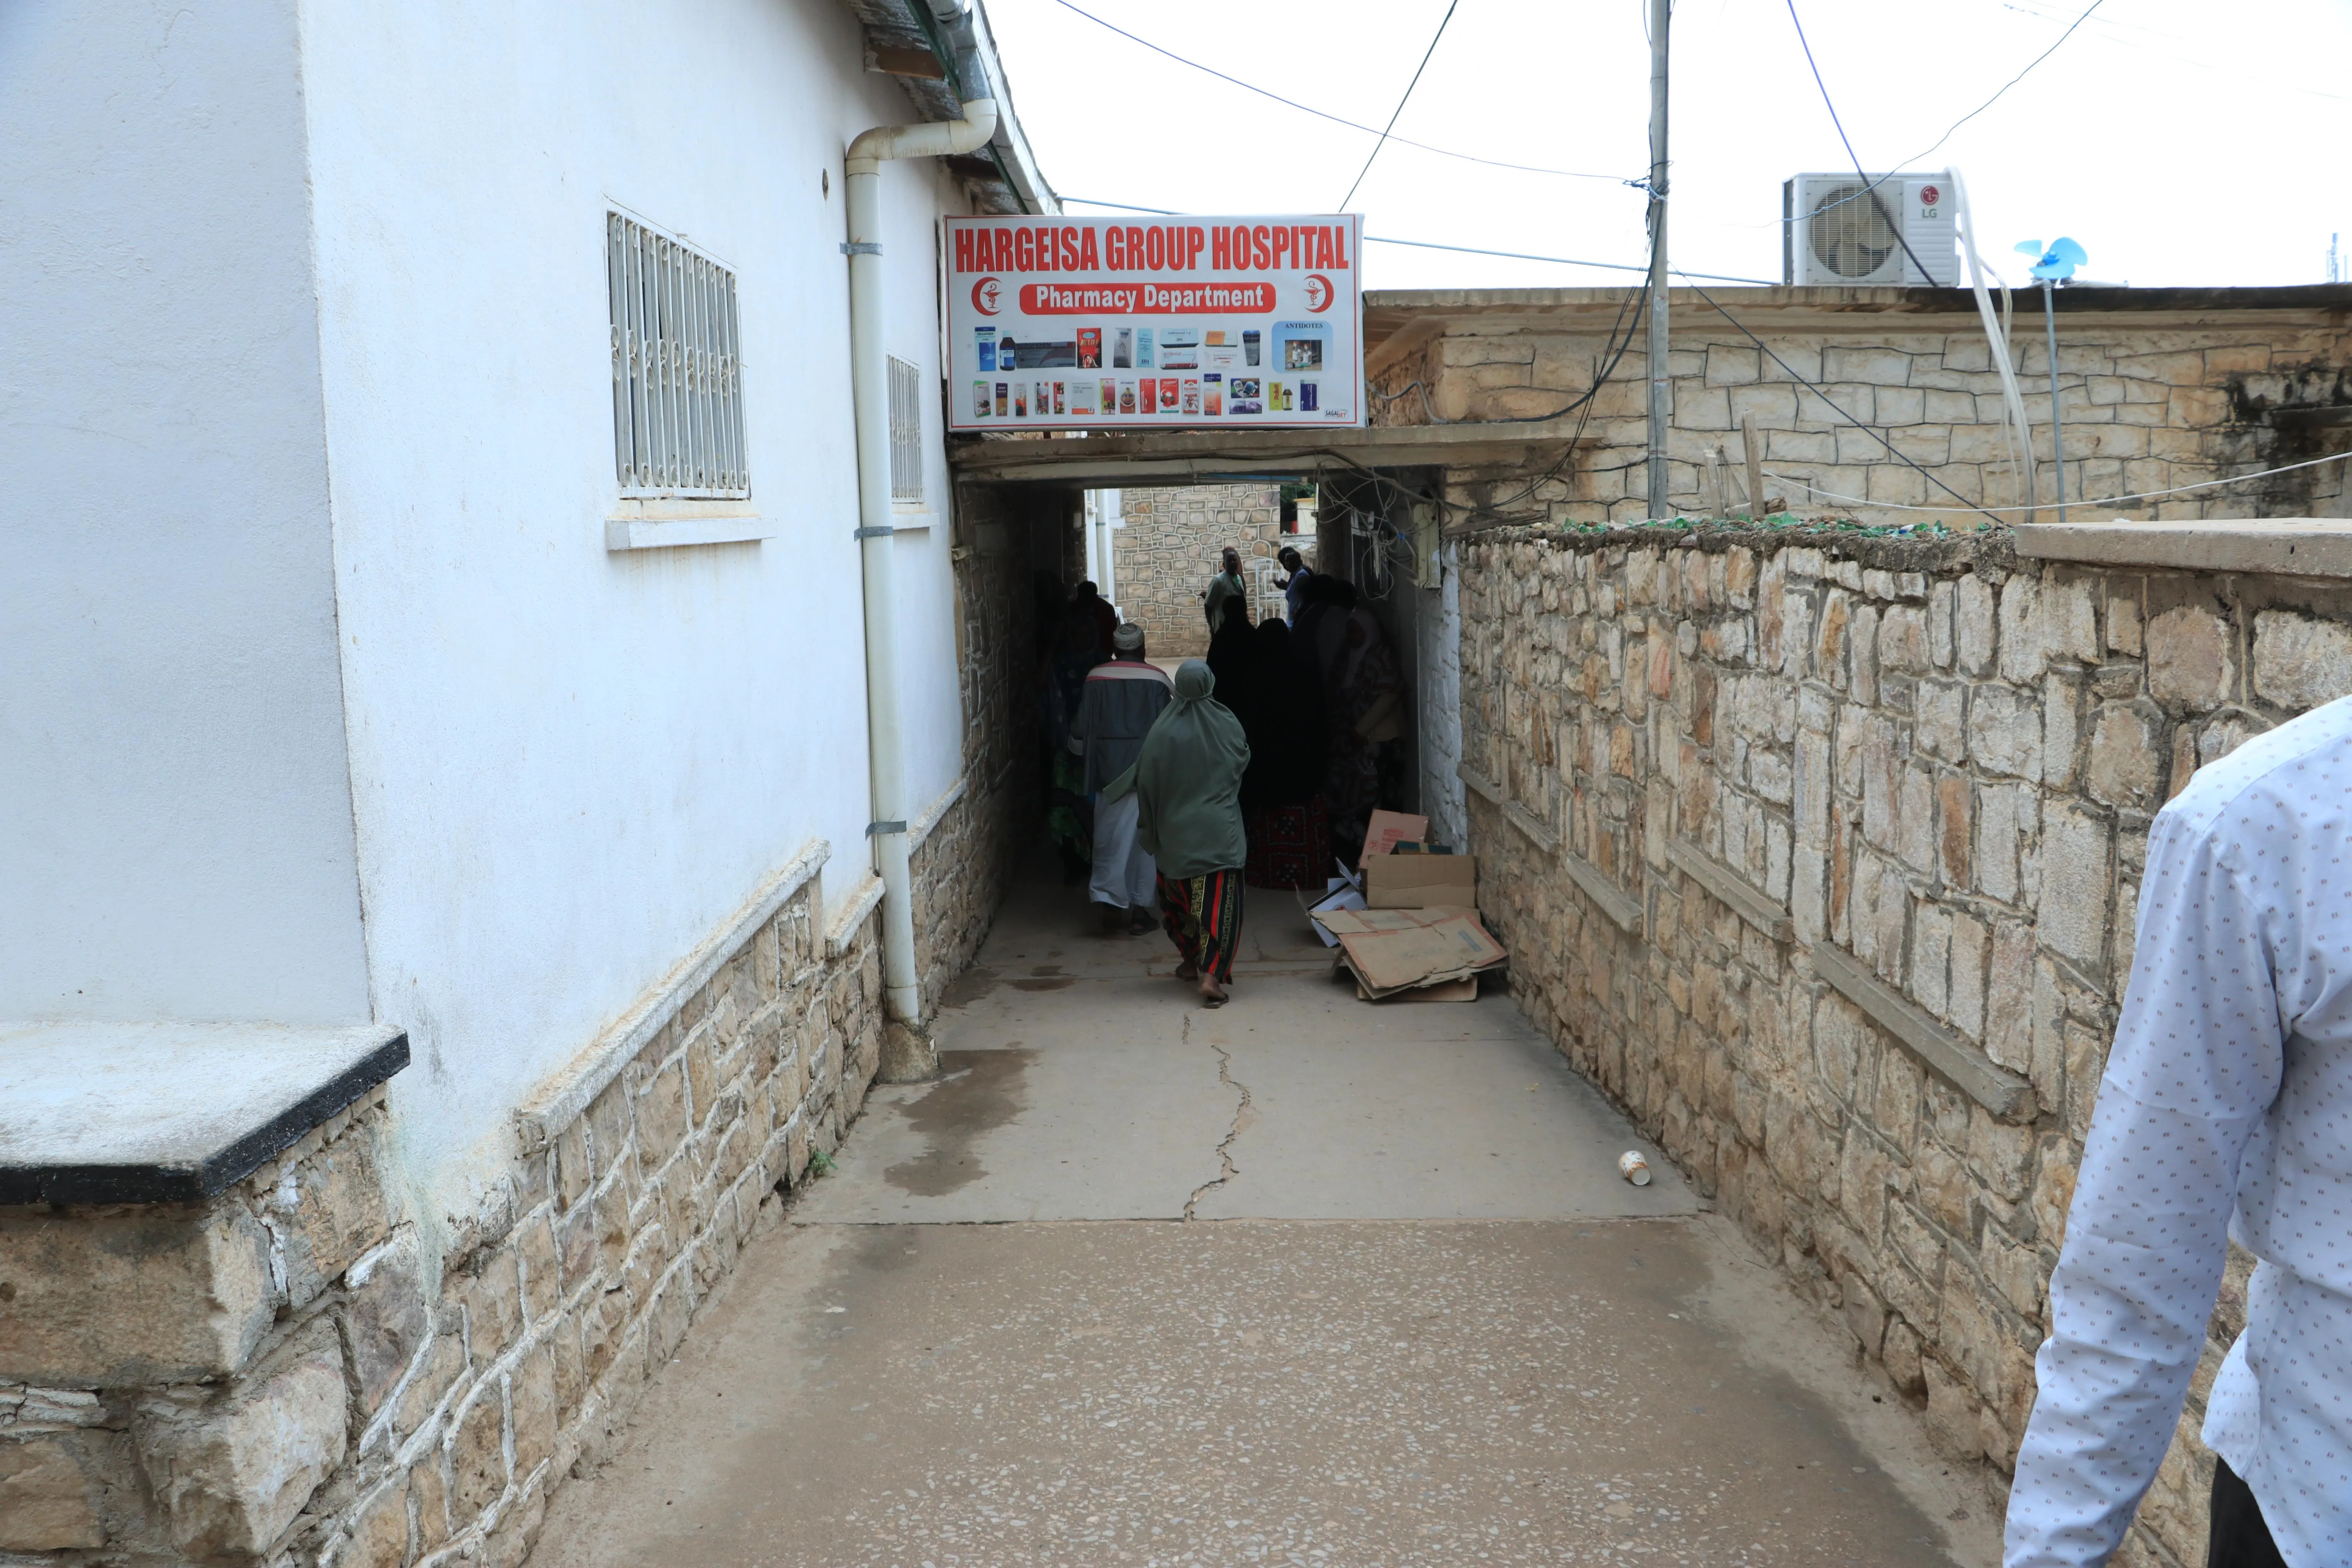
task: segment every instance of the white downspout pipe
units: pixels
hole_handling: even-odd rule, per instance
[[[914,946],[902,722],[897,669],[892,511],[879,189],[881,164],[890,160],[970,153],[988,143],[995,129],[998,110],[992,99],[965,103],[962,121],[877,127],[857,136],[847,150],[845,174],[849,268],[851,373],[859,493],[859,539],[863,585],[872,837],[883,886],[883,961],[887,1014],[881,1072],[886,1080],[903,1081],[935,1076],[938,1058],[923,1031]]]

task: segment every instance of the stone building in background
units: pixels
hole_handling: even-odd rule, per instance
[[[1284,574],[1275,558],[1281,547],[1295,544],[1311,565],[1316,558],[1311,501],[1306,504],[1310,521],[1285,532],[1283,486],[1276,481],[1160,489],[1129,489],[1121,492],[1121,524],[1112,534],[1118,602],[1125,617],[1144,626],[1153,658],[1189,658],[1205,651],[1209,636],[1202,607],[1207,584],[1219,569],[1221,551],[1229,546],[1241,552],[1253,620],[1285,614],[1283,595],[1273,583]]]
[[[1969,289],[1727,287],[1672,291],[1670,494],[1676,510],[1695,516],[1721,509],[1708,456],[1735,496],[1746,464],[1742,421],[1753,421],[1770,510],[1895,523],[1974,517],[1972,506],[2008,507],[2015,499],[2001,424],[2004,389]],[[2246,289],[2070,289],[2057,294],[2058,383],[2070,501],[2153,492],[2289,465],[2345,449],[2344,407],[2352,403],[2352,292],[2341,286]],[[1632,521],[1646,515],[1646,357],[1639,332],[1619,358],[1610,341],[1625,292],[1619,289],[1374,292],[1367,296],[1369,374],[1387,395],[1381,423],[1465,425],[1566,414],[1577,424],[1573,458],[1507,510],[1526,521]],[[2352,516],[2344,464],[2321,464],[2234,485],[2101,507],[2094,515],[2201,519]],[[2048,355],[2037,301],[2020,298],[2011,340],[2024,412],[2032,426],[2043,521],[2054,521]],[[1460,498],[1473,506],[1524,489],[1515,479]],[[1614,366],[1590,402],[1582,401],[1603,366]]]

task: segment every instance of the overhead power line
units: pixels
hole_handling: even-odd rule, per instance
[[[1956,121],[1928,147],[1902,161],[1893,172],[1884,174],[1877,181],[1867,181],[1863,190],[1817,209],[1813,216],[1847,202],[1871,195],[1875,201],[1874,193],[1878,187],[1936,153],[1968,121],[1990,108],[2058,48],[2104,4],[2105,0],[2093,0],[2058,38],[1981,104]],[[1798,28],[1801,43],[1804,40],[1801,23]],[[1837,118],[1832,105],[1830,111],[1834,124]],[[1814,73],[1818,86],[1821,80],[1817,68]],[[1826,104],[1829,98],[1823,86],[1822,94]],[[1808,46],[1806,52],[1810,66],[1811,58]],[[1839,130],[1842,140],[1845,137],[1840,125]],[[1857,174],[1863,174],[1857,162]],[[1792,21],[1795,14],[1791,5]],[[1850,142],[1847,149],[1852,155]]]
[[[1363,166],[1335,210],[1345,212],[1382,147],[1386,144],[1396,122],[1422,77],[1460,1],[1449,0],[1448,8],[1390,119],[1367,157]]]
[[[1812,392],[1825,406],[1878,443],[1889,455],[1919,472],[1929,482],[1963,506],[1989,516],[1994,515],[1990,509],[1967,500],[1932,472],[1899,450],[1878,431],[1852,416],[1832,400],[1825,390],[1797,372],[1705,290],[1693,284],[1694,291],[1787,374],[1790,380]]]
[[[1366,234],[1365,241],[1500,258],[1609,269],[1644,272],[1649,270],[1646,264],[1610,263],[1402,239]],[[1779,281],[1726,275],[1685,272],[1678,268],[1671,268],[1676,276],[1759,286],[1777,286]]]
[[[1381,130],[1299,102],[1170,50],[1102,18],[1067,0],[1055,0],[1065,8],[1149,50],[1252,93],[1329,122],[1378,137],[1384,134]],[[1496,168],[1549,176],[1604,181],[1613,184],[1628,183],[1620,175],[1523,164],[1465,153],[1390,134],[1387,140],[1433,154]]]
[[[2085,8],[2049,47],[2029,63],[1984,102],[1954,122],[1935,143],[1907,162],[1915,163],[1931,154],[1941,147],[1966,122],[1990,107],[2065,42],[2105,1],[2092,0]]]
[[[2071,503],[2078,509],[2167,497],[2256,480],[2352,458],[2352,452],[2334,454],[2259,471],[2149,491],[2095,498]],[[1814,495],[1884,510],[1940,512],[1950,509],[1895,504],[1845,495],[1820,489],[1804,477],[1786,475],[1767,469],[1768,474],[1785,482],[1806,484]],[[1989,514],[2033,512],[2034,507],[2021,505],[1973,508]]]
[[[1793,0],[1785,1],[1810,68],[1833,125],[1853,163],[1858,179],[1864,183],[1861,195],[1868,195],[1875,210],[1895,236],[1907,258],[1919,271],[1922,281],[1932,285],[1935,280],[1908,242],[1902,224],[1895,218],[1876,194],[1876,186],[1885,181],[1872,182],[1845,132],[1811,52]]]
[[[1400,238],[1366,233],[1365,242],[1554,264],[1630,271],[1648,271],[1647,265],[1603,262]],[[1183,216],[1177,211],[1065,195],[1060,197],[1064,202],[1160,216]],[[1756,286],[1777,286],[1777,280],[1675,270],[1676,276]]]

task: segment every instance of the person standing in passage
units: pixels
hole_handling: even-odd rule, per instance
[[[1101,598],[1096,584],[1090,580],[1081,582],[1072,602],[1091,615],[1096,628],[1097,646],[1108,649],[1120,624],[1117,611],[1106,601]]]
[[[1285,591],[1288,623],[1295,626],[1299,617],[1308,587],[1316,574],[1305,564],[1300,552],[1296,547],[1285,546],[1278,552],[1277,560],[1288,574],[1277,584]]]
[[[1097,638],[1097,620],[1089,608],[1074,599],[1064,607],[1060,634],[1047,665],[1046,718],[1051,749],[1047,821],[1048,835],[1061,858],[1065,885],[1073,885],[1087,879],[1092,865],[1091,811],[1083,784],[1083,761],[1067,744],[1087,674],[1109,656]]]
[[[1241,573],[1241,559],[1237,551],[1230,546],[1222,551],[1220,574],[1213,577],[1204,595],[1204,613],[1212,636],[1223,624],[1225,605],[1230,601],[1246,602],[1246,590]]]
[[[1236,603],[1228,601],[1227,620],[1213,639],[1206,659],[1215,679],[1218,700],[1242,722],[1251,758],[1240,790],[1247,846],[1244,879],[1249,886],[1275,889],[1322,889],[1329,869],[1328,830],[1319,800],[1326,745],[1318,689],[1291,656],[1288,627],[1277,616],[1253,629]]]
[[[1321,790],[1326,771],[1328,737],[1319,684],[1293,653],[1290,627],[1271,616],[1255,629],[1255,658],[1247,677],[1255,686],[1244,721],[1253,756],[1241,790],[1248,852],[1245,879],[1250,886],[1276,889],[1323,889],[1331,867],[1331,833]]]
[[[2244,1326],[2214,1375],[2200,1435],[2216,1455],[2207,1563],[2213,1568],[2306,1568],[2352,1562],[2352,699],[2337,699],[2207,763],[2157,816],[2148,833],[2130,978],[2097,1095],[2049,1296],[2052,1330],[2035,1362],[2037,1396],[2016,1464],[2006,1523],[2006,1568],[2074,1568],[2109,1562],[2166,1456],[2201,1354],[2231,1238],[2259,1258],[2247,1290]]]
[[[1351,858],[1381,799],[1381,748],[1402,734],[1402,682],[1399,666],[1383,628],[1349,583],[1320,573],[1310,583],[1306,611],[1291,640],[1318,673],[1327,718],[1328,763],[1323,790],[1332,838]]]
[[[1174,697],[1147,736],[1136,764],[1104,790],[1106,801],[1134,793],[1139,802],[1139,840],[1157,859],[1159,897],[1166,928],[1180,952],[1179,978],[1196,981],[1205,1007],[1224,1005],[1241,926],[1245,841],[1237,795],[1250,752],[1239,721],[1212,697],[1216,679],[1204,661],[1187,660],[1175,674]]]
[[[1132,623],[1118,626],[1112,637],[1113,658],[1087,673],[1068,746],[1084,759],[1083,791],[1093,796],[1138,761],[1146,736],[1173,695],[1168,675],[1146,661],[1143,628]],[[1131,793],[1116,801],[1100,800],[1094,814],[1090,896],[1098,909],[1101,935],[1139,934],[1152,929],[1157,871],[1152,855],[1138,842],[1139,799]]]

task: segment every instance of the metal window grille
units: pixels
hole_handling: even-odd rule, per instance
[[[920,374],[916,365],[891,355],[887,361],[891,491],[893,503],[919,503],[924,497]]]
[[[617,213],[607,215],[616,471],[624,493],[718,498],[748,497],[735,276],[718,263]]]

